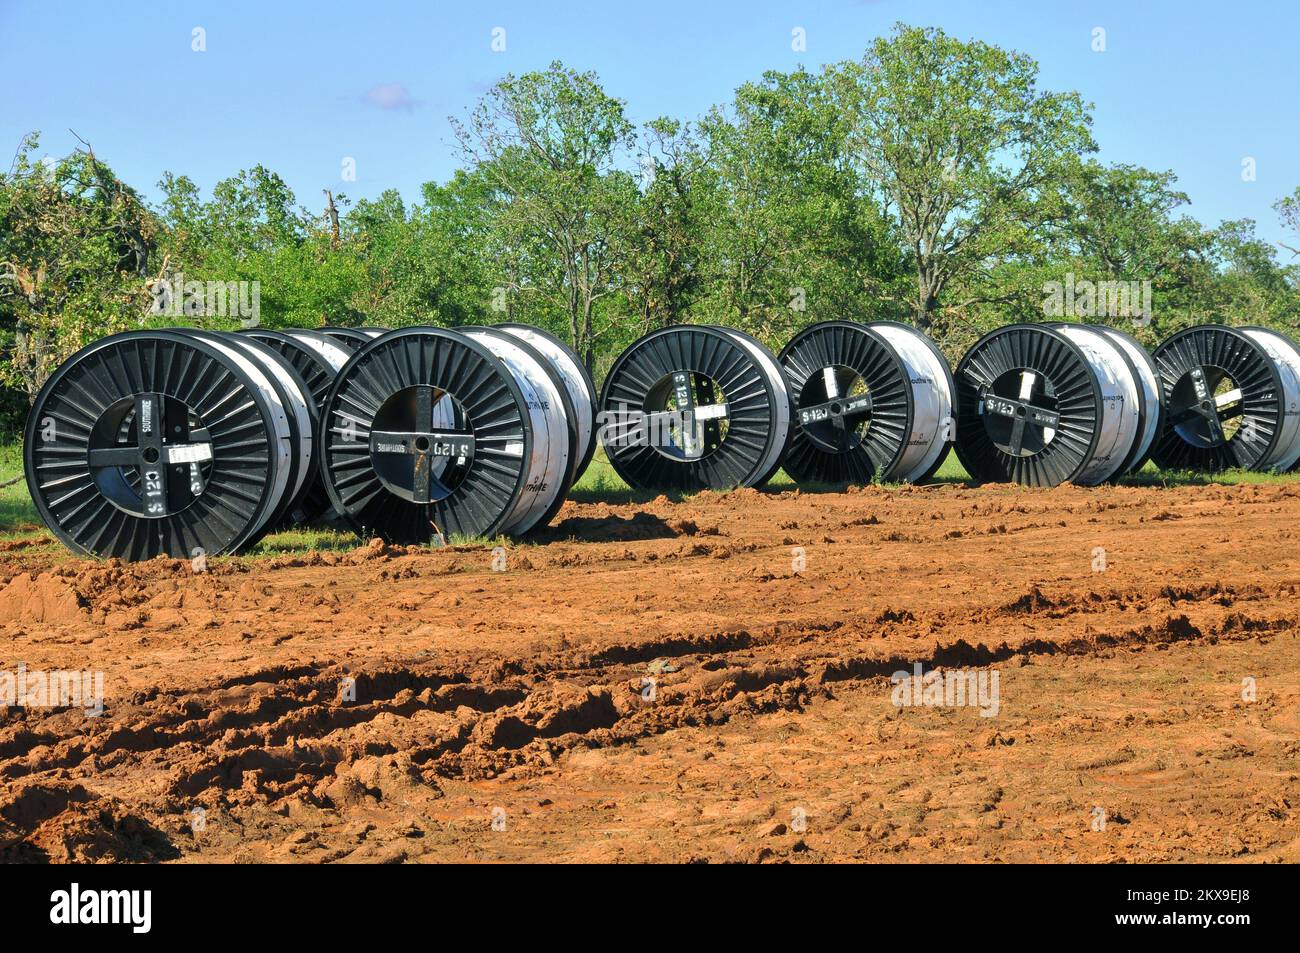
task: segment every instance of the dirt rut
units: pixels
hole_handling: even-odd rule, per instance
[[[9,708],[0,724],[0,850],[7,859],[96,860],[692,859],[985,858],[1293,857],[1297,750],[1295,637],[1300,614],[1299,487],[1287,486],[1025,490],[944,486],[826,493],[729,493],[625,505],[568,503],[542,541],[495,553],[485,546],[413,551],[373,542],[348,552],[211,562],[205,573],[171,559],[133,565],[60,561],[20,549],[0,555],[0,671],[103,673],[104,713],[89,718],[81,706]],[[895,707],[890,676],[920,669],[975,669],[1002,674],[1000,713]],[[1163,840],[1189,813],[1164,778],[1206,781],[1212,802],[1176,850]],[[1229,821],[1241,798],[1260,806],[1247,823]],[[951,772],[995,778],[970,787]],[[1095,809],[1112,822],[1093,832]]]

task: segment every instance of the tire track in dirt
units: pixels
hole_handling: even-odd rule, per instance
[[[597,743],[623,743],[685,723],[705,723],[734,714],[737,699],[754,710],[800,706],[819,686],[838,681],[884,677],[919,662],[923,669],[988,666],[1019,656],[1092,653],[1112,649],[1134,649],[1178,641],[1259,638],[1294,628],[1295,616],[1243,614],[1230,587],[1213,586],[1198,590],[1125,591],[1087,601],[1047,600],[1039,591],[986,613],[984,622],[1036,612],[1059,618],[1063,607],[1095,611],[1098,600],[1123,605],[1212,601],[1225,610],[1217,623],[1202,630],[1184,614],[1166,615],[1160,623],[1063,641],[1027,640],[1017,645],[951,642],[915,654],[853,657],[836,650],[834,635],[805,652],[798,649],[844,625],[782,626],[758,633],[729,632],[616,646],[588,656],[565,653],[472,671],[444,671],[431,664],[359,672],[353,675],[304,667],[264,671],[223,681],[205,690],[128,700],[100,723],[77,718],[76,711],[31,718],[0,731],[0,778],[10,780],[54,770],[95,767],[185,745],[214,753],[204,763],[184,771],[172,790],[192,796],[208,786],[239,787],[246,770],[275,781],[267,790],[276,797],[302,791],[305,780],[285,787],[296,769],[314,780],[371,749],[350,745],[347,738],[386,715],[436,728],[432,741],[403,749],[399,742],[384,742],[384,756],[407,753],[416,765],[432,764],[442,777],[486,777],[523,764],[544,763],[565,745],[583,744],[592,732],[608,731]],[[652,711],[640,705],[645,662],[671,659],[680,663],[656,678],[657,700]],[[1285,583],[1272,591],[1252,586],[1244,599],[1277,603],[1287,596],[1296,608],[1296,586]],[[340,682],[352,677],[357,703],[339,700]],[[68,732],[69,726],[94,724],[93,733]],[[915,616],[906,625],[933,626]],[[476,748],[471,757],[460,757],[467,745]]]
[[[433,812],[447,785],[541,777],[572,752],[630,747],[677,729],[715,729],[734,720],[784,711],[793,716],[853,685],[873,684],[899,670],[991,666],[1043,656],[1103,657],[1115,652],[1156,653],[1174,645],[1260,641],[1294,629],[1300,614],[1300,566],[1275,556],[1276,511],[1300,515],[1300,500],[1289,486],[1208,494],[1237,504],[1245,543],[1218,542],[1203,567],[1174,583],[1169,573],[1216,515],[1191,494],[1127,489],[1015,495],[1003,488],[724,495],[619,508],[569,506],[547,545],[511,548],[509,574],[493,574],[478,546],[426,552],[372,544],[347,553],[316,553],[261,562],[218,561],[200,577],[182,560],[139,565],[3,562],[0,627],[14,649],[70,664],[93,650],[140,660],[144,686],[110,696],[104,716],[86,720],[79,711],[10,710],[0,728],[0,854],[19,859],[168,859],[193,846],[183,828],[196,807],[243,825],[314,811],[361,819],[384,803],[414,804]],[[1086,569],[1089,539],[1063,545],[1058,520],[1032,518],[1050,512],[1072,519],[1121,518],[1106,530],[1117,553],[1139,538],[1151,549],[1151,564],[1115,572],[1112,586]],[[824,546],[802,572],[787,571],[790,546]],[[905,557],[876,556],[901,524],[910,527]],[[970,568],[993,553],[1004,577],[988,581]],[[1016,529],[987,522],[1015,512],[1031,521]],[[579,531],[598,542],[568,542]]]

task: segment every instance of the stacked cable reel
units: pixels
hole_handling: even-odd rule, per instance
[[[28,418],[24,447],[25,472],[31,497],[44,522],[63,543],[78,554],[140,560],[162,555],[185,557],[234,552],[254,543],[305,497],[315,468],[314,405],[303,377],[276,351],[238,334],[175,329],[124,332],[106,338],[78,351],[53,373],[39,393]]]
[[[576,360],[543,331],[518,327],[445,329],[413,326],[373,337],[353,353],[326,395],[321,416],[322,476],[332,506],[362,534],[375,534],[397,543],[426,543],[458,537],[522,536],[549,523],[594,449],[595,432],[590,414],[594,393]]]
[[[259,328],[245,329],[242,334],[276,351],[294,367],[306,385],[311,397],[313,421],[318,421],[324,400],[338,373],[362,340],[345,337],[335,337],[319,331],[295,329],[281,331]],[[319,468],[315,467],[305,492],[285,514],[277,528],[283,528],[335,517]],[[371,335],[364,335],[364,341],[371,340]]]
[[[1204,325],[1186,329],[1163,342],[1154,353],[1168,416],[1152,456],[1159,467],[1211,473],[1231,468],[1284,472],[1296,468],[1300,460],[1300,349],[1285,335],[1265,328]]]
[[[787,473],[799,483],[924,482],[932,477],[947,454],[954,429],[955,384],[945,358],[929,338],[907,325],[891,322],[857,323],[845,321],[828,321],[812,325],[796,335],[779,355],[796,407],[797,427],[783,465]]]
[[[320,328],[319,332],[334,341],[353,350],[357,349],[376,337],[386,333],[387,329],[373,328],[359,328],[329,326]]]
[[[521,339],[541,353],[561,380],[574,408],[576,431],[581,454],[576,461],[573,477],[575,483],[587,469],[595,452],[597,441],[596,423],[597,407],[597,390],[586,366],[575,352],[558,338],[542,329],[521,323],[502,323],[494,327]]]
[[[238,333],[185,328],[117,334],[78,351],[49,378],[29,417],[24,449],[27,483],[37,510],[61,541],[79,554],[134,559],[240,552],[270,531],[332,515],[397,541],[427,541],[441,535],[523,534],[550,521],[594,453],[596,396],[589,375],[571,350],[542,330],[513,324],[499,328],[418,329],[402,332],[382,348],[372,346],[390,335],[381,328],[247,329]]]
[[[751,336],[731,329],[707,325],[680,325],[653,331],[634,342],[614,361],[604,383],[600,403],[601,440],[610,463],[622,479],[635,488],[688,492],[762,486],[777,472],[794,431],[794,407],[785,373],[776,358]]]
[[[1017,324],[994,330],[980,339],[964,356],[956,371],[958,413],[955,453],[977,482],[1013,482],[1046,488],[1066,482],[1097,486],[1142,466],[1157,436],[1162,411],[1153,368],[1134,339],[1110,328],[1072,324]]]

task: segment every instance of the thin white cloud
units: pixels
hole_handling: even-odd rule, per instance
[[[383,83],[372,87],[361,97],[364,103],[386,110],[402,110],[409,111],[420,105],[419,101],[413,99],[404,84],[398,83]]]

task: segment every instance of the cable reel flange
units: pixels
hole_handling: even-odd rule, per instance
[[[1243,330],[1221,325],[1199,325],[1175,334],[1161,344],[1153,355],[1159,371],[1167,418],[1150,457],[1161,469],[1184,469],[1210,473],[1232,468],[1266,469],[1282,436],[1284,420],[1284,390],[1277,365],[1267,351]]]
[[[968,350],[955,372],[958,412],[955,450],[964,467],[978,482],[1015,482],[1032,486],[1053,486],[1072,480],[1091,463],[1103,414],[1103,401],[1099,381],[1081,350],[1064,336],[1044,325],[1015,324],[987,333]]]
[[[366,344],[377,335],[368,334],[364,329],[331,326],[315,329],[320,333],[353,351]]]
[[[1277,443],[1272,454],[1262,463],[1265,468],[1280,472],[1287,472],[1300,463],[1300,350],[1291,338],[1272,329],[1254,326],[1243,326],[1241,330],[1262,346],[1276,364],[1282,387],[1282,408],[1283,422]]]
[[[741,343],[763,370],[776,397],[774,407],[773,438],[761,474],[747,485],[754,486],[764,486],[780,469],[793,437],[795,426],[795,407],[788,380],[778,359],[755,337],[743,331],[714,325]]]
[[[806,327],[787,344],[778,357],[788,378],[796,409],[796,427],[784,464],[787,473],[799,483],[869,483],[880,473],[889,471],[902,456],[912,427],[912,391],[903,365],[894,349],[877,333],[864,324],[845,321],[826,321]]]
[[[613,468],[631,487],[689,491],[757,485],[768,474],[774,440],[783,445],[784,434],[778,435],[778,419],[789,414],[789,400],[774,388],[768,373],[740,339],[713,326],[681,324],[651,332],[629,346],[614,362],[605,380],[601,400],[601,440]]]
[[[236,360],[206,341],[171,331],[131,331],[106,337],[73,354],[50,376],[33,405],[25,430],[24,461],[29,492],[44,523],[74,553],[136,561],[163,555],[186,558],[236,552],[261,530],[280,502],[292,467],[291,443],[285,414],[266,375],[249,359]]]
[[[530,408],[511,371],[486,345],[454,330],[430,327],[411,327],[389,332],[359,348],[339,374],[327,398],[322,421],[322,474],[332,503],[361,533],[376,533],[394,543],[427,543],[436,538],[494,536],[515,516],[529,477],[534,435]]]

